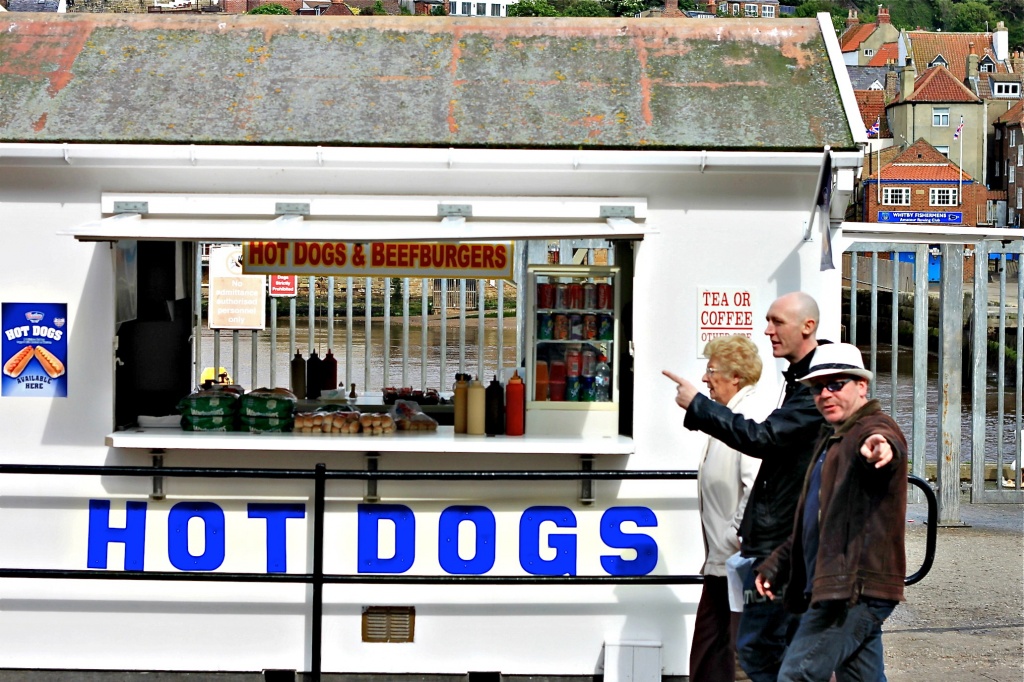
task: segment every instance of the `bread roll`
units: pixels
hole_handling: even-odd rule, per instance
[[[64,374],[65,368],[63,364],[56,356],[43,346],[36,346],[35,351],[35,356],[46,372],[51,378],[56,378]]]
[[[34,354],[33,346],[26,345],[9,359],[5,364],[3,369],[3,373],[13,378],[17,377],[24,371]]]

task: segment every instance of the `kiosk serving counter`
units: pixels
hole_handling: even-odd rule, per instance
[[[0,400],[0,569],[2,668],[18,669],[30,682],[40,669],[201,674],[339,673],[339,679],[436,679],[683,680],[687,667],[703,554],[695,477],[705,438],[685,430],[665,368],[697,380],[706,364],[701,352],[726,308],[758,345],[766,366],[757,393],[774,402],[780,369],[762,332],[766,308],[778,294],[801,289],[819,300],[823,336],[838,336],[840,275],[821,266],[830,208],[816,206],[823,182],[834,187],[830,216],[841,219],[861,158],[862,127],[830,20],[502,20],[412,17],[160,17],[98,15],[23,16],[0,36],[0,220],[9,255],[0,286],[5,329],[28,328],[4,337],[3,363],[28,342],[60,357],[58,377],[34,363],[19,378],[5,375]],[[404,316],[409,287],[402,278],[438,280],[460,292],[465,270],[349,271],[356,248],[409,259],[401,244],[468,247],[470,279],[490,287],[503,276],[471,267],[480,245],[509,244],[515,253],[502,290],[516,297],[513,343],[426,327],[425,342],[385,337],[391,380],[368,386],[345,301],[333,326],[339,384],[355,383],[366,401],[390,385],[438,390],[446,398],[460,369],[487,381],[519,371],[527,390],[525,436],[469,435],[442,424],[433,432],[338,436],[291,433],[204,432],[140,425],[140,417],[163,417],[199,384],[203,368],[234,365],[204,350],[203,244],[270,244],[294,256],[299,243],[319,248],[319,270],[285,269],[246,276],[299,276],[380,293],[373,276],[391,281]],[[232,380],[246,389],[289,386],[281,347]],[[436,382],[415,377],[416,343],[424,354],[441,350]],[[505,327],[486,310],[469,308],[470,331]],[[164,78],[168,63],[194,63],[196,54],[211,56],[186,78]],[[562,303],[537,285],[567,285]],[[607,266],[587,261],[594,249],[608,249]],[[224,328],[225,334],[254,338],[268,332]],[[576,384],[588,400],[564,401]]]

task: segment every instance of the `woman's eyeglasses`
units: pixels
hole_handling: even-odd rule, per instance
[[[847,383],[854,381],[854,378],[845,378],[841,379],[837,379],[823,384],[810,384],[809,389],[813,396],[818,396],[826,389],[831,393],[835,394],[841,391]]]

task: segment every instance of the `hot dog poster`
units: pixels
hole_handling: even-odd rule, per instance
[[[2,342],[0,356],[3,366],[0,394],[4,397],[67,397],[67,303],[3,303],[0,307],[0,319],[2,323]]]

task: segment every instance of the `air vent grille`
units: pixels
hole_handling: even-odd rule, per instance
[[[382,606],[372,606],[364,608],[362,619],[362,642],[412,642],[414,637],[415,611],[414,607]]]

